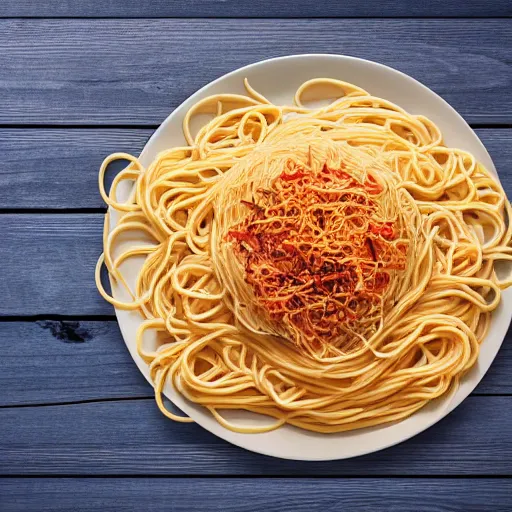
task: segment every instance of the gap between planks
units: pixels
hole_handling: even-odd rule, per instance
[[[69,406],[93,404],[97,403],[120,402],[154,401],[154,394],[150,395],[127,397],[112,397],[87,399],[71,401],[40,403],[16,404],[0,405],[0,410],[7,409],[40,408],[45,407],[54,407]],[[473,392],[466,398],[473,397],[477,398],[500,397],[512,397],[512,393],[483,393]]]
[[[265,479],[269,478],[286,480],[307,479],[332,479],[341,480],[364,479],[417,479],[440,480],[455,480],[459,479],[472,480],[484,480],[511,479],[510,475],[506,474],[476,474],[472,475],[462,474],[451,474],[442,476],[430,474],[356,474],[335,476],[327,474],[292,474],[288,475],[284,474],[233,474],[174,474],[170,475],[153,473],[135,474],[113,474],[109,473],[101,474],[70,474],[32,473],[30,474],[1,474],[0,479],[35,479],[39,478],[58,479],[102,479],[106,478],[117,479],[141,479],[145,478],[158,479],[238,479],[242,480]],[[317,462],[312,460],[311,464],[312,468]],[[340,461],[349,459],[339,459]]]
[[[68,124],[64,123],[56,124],[12,123],[0,123],[0,129],[26,129],[41,130],[45,129],[49,130],[54,129],[58,130],[67,129],[72,130],[77,129],[106,130],[110,129],[121,130],[155,130],[159,128],[161,124],[135,124],[131,125],[127,124]],[[512,123],[468,123],[472,129],[508,129],[512,128]],[[173,109],[168,113],[170,114],[176,109]]]

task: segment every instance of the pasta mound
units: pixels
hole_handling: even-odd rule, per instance
[[[346,351],[354,347],[369,330],[375,331],[382,317],[386,294],[391,279],[401,278],[406,265],[409,242],[402,218],[387,211],[380,202],[390,200],[389,183],[385,189],[378,181],[384,179],[382,174],[363,173],[342,161],[337,169],[330,167],[325,163],[314,170],[309,166],[298,166],[292,161],[288,161],[285,169],[271,183],[269,188],[256,188],[251,201],[241,200],[242,208],[248,211],[242,221],[232,226],[224,239],[233,244],[235,253],[244,268],[245,280],[252,288],[257,306],[263,309],[277,330],[299,346],[314,351],[323,343],[329,343]]]

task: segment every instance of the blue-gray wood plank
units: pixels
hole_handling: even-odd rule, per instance
[[[138,155],[153,132],[152,129],[93,128],[81,129],[59,128],[46,129],[40,128],[0,128],[0,200],[0,209],[53,209],[104,208],[104,204],[98,191],[97,177],[100,164],[107,155],[113,152],[126,152]],[[509,133],[509,139],[512,143],[512,130],[503,130]],[[504,147],[510,147],[510,155],[512,158],[512,144],[508,144]],[[109,169],[109,176],[115,174],[115,169]]]
[[[290,512],[339,511],[362,512],[376,511],[383,512],[461,512],[510,512],[512,481],[503,479],[468,479],[464,480],[418,479],[411,480],[403,479],[303,479],[299,481],[286,479],[259,479],[255,480],[187,478],[171,480],[141,478],[137,479],[30,479],[10,479],[0,482],[0,496],[5,495],[2,511],[7,512],[30,510],[41,512],[60,510],[82,512],[90,512],[120,510],[127,512],[170,510],[174,512],[194,512],[199,511],[238,512],[269,511]]]
[[[9,299],[0,303],[0,317],[43,315],[113,315],[113,309],[97,292],[94,280],[94,273],[96,261],[102,250],[102,234],[104,218],[103,214],[5,214],[0,216],[0,260],[2,264],[2,280],[3,292]]]
[[[327,17],[412,17],[416,16],[437,17],[449,16],[462,17],[482,16],[487,17],[512,15],[512,3],[508,0],[453,0],[449,2],[442,0],[431,0],[427,2],[412,2],[408,0],[396,0],[392,2],[348,0],[340,2],[329,0],[288,0],[275,2],[271,0],[196,0],[192,2],[185,0],[172,1],[166,0],[154,0],[147,2],[136,0],[89,0],[85,1],[57,0],[4,0],[0,5],[0,16],[13,17],[179,17],[252,17],[263,18],[278,17],[282,18]]]
[[[133,125],[157,125],[179,104],[193,92],[213,79],[240,66],[271,57],[289,54],[322,52],[352,55],[388,64],[419,79],[449,101],[469,122],[512,124],[512,96],[509,91],[512,80],[512,19],[486,19],[210,19],[57,19],[2,19],[0,25],[0,125],[32,124]]]
[[[0,407],[10,406],[55,404],[91,400],[152,397],[153,391],[136,367],[124,343],[116,321],[48,320],[0,322]],[[507,336],[494,364],[474,392],[479,395],[512,394],[512,330]]]
[[[98,192],[97,177],[99,167],[104,157],[113,152],[121,151],[138,155],[149,137],[153,133],[152,129],[95,128],[80,129],[60,128],[45,129],[41,128],[0,128],[0,209],[92,209],[103,208],[104,204]],[[487,148],[493,160],[508,194],[512,195],[512,129],[492,129],[487,128],[475,130]],[[113,168],[109,174],[115,174]]]
[[[153,390],[136,367],[124,343],[116,321],[45,320],[0,323],[0,407],[5,406],[37,404],[54,404],[87,400],[116,399],[153,396]],[[503,374],[512,373],[512,350],[507,350],[508,356],[501,358],[494,374],[479,390],[483,393],[500,393],[512,391],[512,384],[508,388]],[[505,387],[501,388],[501,382],[505,382]]]
[[[9,299],[0,303],[0,316],[44,315],[53,314],[76,315],[108,315],[113,313],[113,308],[100,297],[95,288],[94,279],[94,271],[95,263],[102,250],[101,235],[104,215],[98,214],[14,215],[0,215],[0,260],[2,264],[1,279],[3,292]]]
[[[347,475],[503,475],[512,476],[512,439],[509,432],[512,419],[512,396],[470,396],[457,409],[433,427],[406,442],[380,452],[349,460],[317,463],[280,460],[252,453],[228,444],[194,424],[175,423],[161,415],[153,398],[33,407],[0,408],[0,475],[34,474],[89,475],[143,474],[178,475]]]

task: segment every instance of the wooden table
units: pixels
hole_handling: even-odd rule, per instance
[[[111,307],[99,297],[94,284],[94,264],[100,253],[104,207],[97,191],[97,169],[104,156],[113,151],[139,152],[158,124],[193,91],[226,72],[255,61],[285,54],[328,52],[358,56],[390,65],[415,77],[443,96],[471,123],[491,153],[509,196],[512,192],[512,22],[511,1],[461,0],[452,1],[304,0],[209,0],[179,1],[100,0],[64,1],[3,0],[0,4],[0,248],[2,299],[0,306],[0,466],[0,510],[172,510],[407,511],[512,511],[512,349],[510,334],[484,381],[454,413],[426,432],[394,448],[352,460],[323,463],[302,463],[266,458],[229,445],[195,425],[176,424],[163,418],[154,403],[151,390],[126,351]]]

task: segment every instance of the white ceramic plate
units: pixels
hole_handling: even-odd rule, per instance
[[[296,55],[258,62],[230,73],[205,86],[180,105],[163,123],[147,143],[140,157],[143,164],[148,165],[161,150],[185,144],[181,127],[183,118],[188,109],[201,98],[218,93],[244,93],[243,79],[247,77],[254,88],[276,104],[290,104],[299,85],[309,79],[321,77],[334,78],[353,83],[378,96],[396,103],[410,113],[426,115],[442,129],[447,145],[469,150],[491,171],[495,172],[494,165],[483,144],[459,114],[446,102],[425,86],[405,74],[380,64],[356,58],[334,55]],[[304,431],[287,425],[275,431],[259,434],[244,434],[231,432],[217,423],[207,410],[189,402],[172,389],[167,389],[166,394],[171,401],[203,427],[223,439],[248,450],[282,458],[304,460],[327,460],[348,458],[380,450],[410,438],[439,421],[464,400],[477,385],[488,369],[496,355],[507,331],[512,314],[512,288],[504,293],[501,305],[494,313],[490,330],[483,344],[477,365],[464,377],[461,387],[449,396],[436,400],[409,418],[399,423],[336,434],[320,434]],[[142,373],[149,380],[148,367],[136,352],[135,335],[142,318],[138,313],[115,310],[124,339],[133,358]],[[235,414],[238,420],[251,424],[258,422],[268,423],[268,419],[241,411]],[[127,270],[131,282],[138,273],[139,263],[135,262]],[[128,197],[129,189],[120,190],[119,198]],[[123,299],[120,290],[114,289],[114,295]],[[114,227],[116,219],[113,214],[111,221]]]

